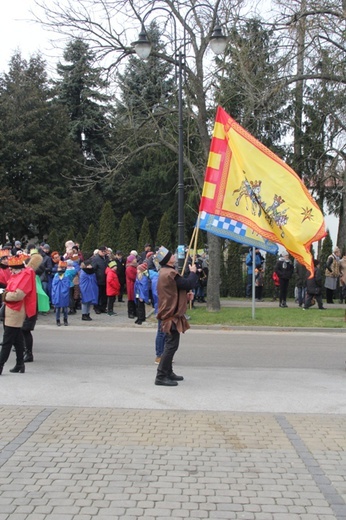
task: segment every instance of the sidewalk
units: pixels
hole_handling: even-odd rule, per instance
[[[35,362],[27,374],[0,376],[0,520],[164,520],[168,519],[257,520],[346,520],[346,414],[323,414],[260,413],[183,410],[184,402],[178,410],[168,410],[169,393],[178,389],[150,386],[160,409],[75,407],[51,405],[54,399],[46,395],[47,406],[25,406],[19,400],[17,406],[1,406],[1,388],[5,394],[10,381],[18,383],[18,395],[22,395],[24,385],[34,385],[42,366]],[[121,327],[130,334],[139,329],[151,336],[157,323],[154,318],[137,327],[127,316],[127,304],[116,304],[117,317],[92,314],[93,322],[83,322],[83,327],[98,327],[101,335],[111,328]],[[125,390],[136,395],[143,393],[145,366],[130,366],[132,383]],[[92,381],[97,395],[97,382],[105,373],[96,374],[92,362],[80,377],[80,388]],[[48,337],[55,324],[54,315],[40,316],[38,326]],[[71,327],[60,332],[74,336],[77,326],[82,326],[80,312],[70,318]],[[73,389],[66,379],[66,387],[55,387],[62,400]],[[110,372],[118,384],[122,373],[120,365]],[[78,364],[67,363],[72,378],[79,370]],[[186,387],[181,389],[181,399],[193,382],[186,381]],[[205,389],[212,388],[205,370]],[[214,399],[227,399],[220,390]],[[152,373],[154,369],[151,364],[147,369]],[[254,391],[254,385],[247,384]]]

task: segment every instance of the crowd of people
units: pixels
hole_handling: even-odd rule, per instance
[[[325,290],[327,304],[333,304],[336,296],[340,303],[346,303],[346,254],[341,259],[341,253],[339,248],[335,247],[332,253],[328,257],[324,269],[324,284],[323,281],[323,270],[318,259],[313,259],[314,271],[311,275],[305,266],[297,261],[293,262],[286,250],[283,250],[280,254],[272,274],[273,288],[273,301],[279,300],[279,307],[284,308],[288,307],[287,302],[288,289],[290,280],[295,276],[295,302],[298,303],[299,307],[306,310],[316,303],[321,310],[325,310],[322,299],[323,287]],[[246,297],[250,298],[252,293],[253,268],[255,269],[254,273],[255,287],[255,299],[258,303],[264,301],[262,295],[264,283],[264,272],[263,265],[265,260],[259,249],[255,249],[255,261],[253,261],[252,247],[246,257],[247,274]]]
[[[92,321],[91,310],[96,314],[106,313],[110,316],[116,316],[114,309],[114,302],[125,303],[124,297],[126,293],[128,319],[135,319],[135,324],[140,325],[146,321],[146,305],[152,305],[158,318],[158,327],[155,345],[156,353],[155,363],[159,366],[156,384],[173,386],[177,384],[177,376],[172,376],[171,362],[170,357],[178,347],[180,330],[187,329],[185,315],[180,316],[181,301],[177,312],[175,305],[170,309],[162,310],[167,302],[163,295],[170,290],[168,280],[161,296],[161,309],[159,305],[159,271],[163,266],[174,274],[173,281],[183,293],[191,290],[189,300],[205,302],[206,283],[208,272],[206,260],[199,256],[194,263],[189,256],[185,271],[181,277],[175,269],[175,256],[163,247],[152,250],[151,244],[147,243],[142,254],[133,249],[126,257],[120,249],[114,252],[104,244],[97,249],[90,258],[85,259],[78,244],[70,240],[65,243],[65,252],[51,251],[49,244],[43,242],[39,245],[29,243],[24,249],[18,240],[13,245],[5,244],[0,251],[0,292],[2,291],[2,309],[4,324],[4,334],[0,356],[0,375],[13,347],[16,352],[16,365],[10,372],[25,373],[25,362],[34,362],[32,332],[35,327],[38,313],[54,312],[56,325],[69,326],[68,317],[81,309],[81,321]],[[169,353],[164,358],[165,344]],[[163,250],[165,259],[161,258]],[[176,323],[176,316],[180,317]]]
[[[16,364],[10,371],[14,373],[25,373],[25,363],[34,361],[32,332],[35,328],[38,312],[47,313],[53,310],[57,327],[69,325],[68,316],[81,310],[81,321],[92,321],[91,310],[98,314],[104,313],[115,317],[114,302],[125,303],[124,297],[126,293],[128,319],[135,319],[135,324],[142,325],[146,320],[146,304],[153,307],[158,320],[158,326],[155,344],[157,371],[155,385],[176,386],[184,377],[175,375],[172,368],[173,357],[179,345],[180,334],[189,328],[186,312],[188,302],[204,302],[208,275],[208,267],[206,259],[199,255],[193,260],[188,255],[184,273],[177,272],[175,255],[163,246],[153,249],[148,242],[141,254],[134,250],[125,255],[119,249],[115,252],[103,244],[85,260],[78,244],[70,240],[65,243],[65,252],[52,251],[48,243],[35,244],[30,242],[24,249],[19,241],[6,244],[0,249],[0,290],[2,303],[0,317],[4,323],[4,331],[0,356],[0,375],[13,347],[16,353]],[[325,308],[322,301],[323,277],[319,261],[315,259],[313,275],[302,265],[297,262],[293,263],[287,251],[283,251],[279,257],[272,275],[281,308],[287,307],[287,297],[289,282],[295,272],[296,286],[296,301],[305,311],[317,302],[319,310]],[[340,290],[340,302],[346,302],[346,254],[342,259],[339,248],[334,248],[325,265],[325,286],[327,303],[333,304],[336,291]],[[264,282],[264,258],[257,248],[253,260],[251,247],[246,259],[248,270],[246,296],[251,297],[253,279],[255,279],[255,300],[263,302],[262,293]]]

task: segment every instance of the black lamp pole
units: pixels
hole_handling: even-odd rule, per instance
[[[186,39],[184,30],[184,54],[180,50],[177,56],[176,66],[178,67],[178,250],[178,265],[180,273],[183,267],[185,258],[185,228],[184,205],[184,170],[183,115],[183,71],[185,55]],[[210,38],[210,45],[214,53],[217,54],[224,52],[227,44],[227,37],[223,35],[217,18],[216,24]],[[151,51],[151,43],[148,39],[143,22],[142,28],[137,41],[132,43],[138,56],[143,59],[147,59]],[[145,15],[144,20],[156,9],[155,7]],[[190,11],[195,9],[195,5],[185,14],[185,21]],[[211,8],[210,4],[201,4],[200,7],[206,7]],[[166,11],[171,14],[166,8],[157,8]],[[177,46],[177,39],[175,33],[175,46]],[[176,24],[174,16],[172,16],[175,24]]]
[[[183,55],[180,50],[178,57],[178,115],[179,119],[178,124],[178,264],[179,272],[181,272],[184,264],[185,254],[185,228],[184,205],[184,158],[183,135],[183,109],[182,84],[183,62]]]

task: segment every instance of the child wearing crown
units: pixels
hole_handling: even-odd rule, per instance
[[[55,308],[56,320],[57,327],[61,325],[60,318],[60,314],[63,313],[63,317],[64,325],[68,327],[68,312],[70,296],[70,278],[66,274],[67,262],[63,261],[59,261],[57,273],[54,276],[52,283],[52,292],[51,296],[52,302]]]

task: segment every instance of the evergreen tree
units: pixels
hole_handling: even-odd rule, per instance
[[[55,104],[45,68],[45,63],[39,55],[32,57],[28,62],[22,59],[20,54],[16,53],[11,59],[9,72],[0,76],[0,199],[4,200],[0,217],[0,228],[14,236],[46,236],[52,228],[61,228],[74,213],[74,208],[71,199],[78,205],[78,195],[66,196],[70,189],[68,181],[64,179],[67,172],[73,175],[77,174],[79,166],[75,159],[76,149],[67,132],[67,116],[64,107]],[[12,210],[8,212],[6,200],[13,202]]]
[[[101,213],[99,222],[99,226],[98,245],[106,245],[114,250],[116,246],[115,225],[115,218],[112,206],[110,201],[106,201],[104,205]]]
[[[84,259],[88,259],[92,256],[94,251],[97,247],[97,230],[94,224],[90,224],[87,234],[83,242],[81,247],[83,256],[84,256]]]
[[[92,163],[103,164],[108,151],[109,126],[107,116],[109,97],[103,93],[107,86],[107,82],[102,79],[102,69],[95,66],[95,56],[87,44],[82,39],[78,38],[68,43],[63,55],[66,64],[59,63],[57,67],[61,80],[56,83],[58,101],[67,107],[70,121],[69,125],[70,133],[74,141],[80,146],[85,158]]]
[[[220,79],[220,89],[218,100],[225,110],[254,136],[276,153],[283,155],[282,139],[288,129],[287,120],[288,116],[287,107],[288,89],[278,89],[276,85],[279,78],[280,66],[278,50],[279,42],[274,36],[272,31],[267,29],[264,23],[257,19],[248,19],[232,37],[228,49],[228,59]]]
[[[144,251],[144,247],[146,243],[148,243],[152,244],[152,240],[150,234],[149,220],[145,217],[142,225],[138,241],[138,252]]]
[[[62,245],[62,241],[59,237],[59,235],[56,229],[52,229],[49,234],[47,238],[47,241],[50,246],[51,250],[51,252],[54,251],[62,252],[63,250]]]
[[[123,217],[120,223],[117,240],[117,249],[122,250],[125,256],[129,255],[131,250],[136,249],[137,245],[137,237],[135,227],[135,222],[131,212],[127,212]]]
[[[156,238],[156,245],[159,246],[164,245],[168,250],[173,250],[172,236],[172,232],[171,219],[168,212],[165,212],[162,216]]]

